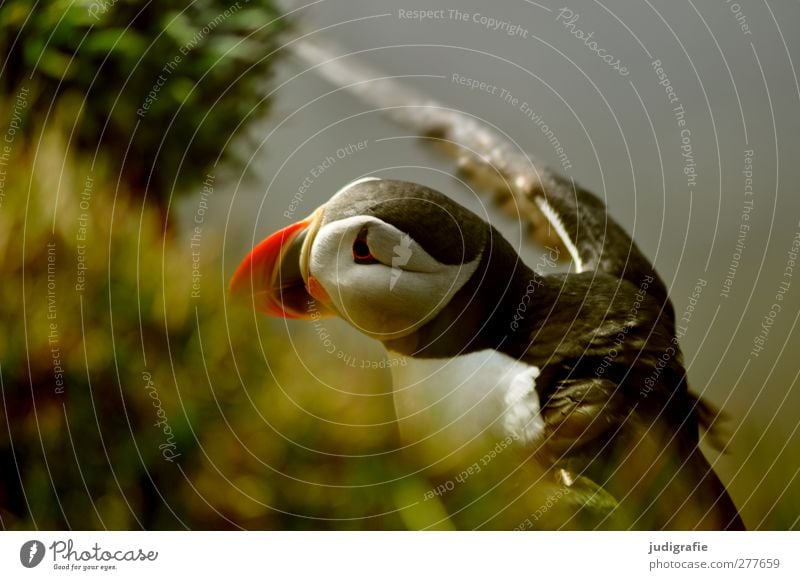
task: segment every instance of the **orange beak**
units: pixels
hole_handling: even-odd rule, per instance
[[[286,318],[309,319],[331,314],[328,296],[317,281],[307,273],[307,264],[312,242],[321,221],[321,212],[317,211],[307,218],[277,231],[258,244],[245,258],[238,267],[231,279],[228,293],[230,298],[239,297],[246,298],[253,308],[269,315]]]

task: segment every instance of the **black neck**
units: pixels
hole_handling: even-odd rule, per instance
[[[490,226],[490,234],[478,268],[467,283],[456,293],[449,303],[435,318],[407,337],[384,343],[391,350],[419,358],[445,358],[489,348],[499,350],[515,357],[521,356],[527,349],[532,328],[537,319],[544,319],[557,298],[557,287],[554,292],[546,278],[526,266],[512,247],[494,228]]]

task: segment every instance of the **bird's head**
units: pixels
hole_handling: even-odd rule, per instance
[[[366,177],[347,185],[308,217],[267,237],[243,260],[231,280],[229,293],[247,298],[253,307],[267,314],[289,318],[311,319],[330,314],[339,315],[364,334],[385,342],[408,336],[437,316],[475,273],[491,231],[485,221],[439,192],[415,183]]]

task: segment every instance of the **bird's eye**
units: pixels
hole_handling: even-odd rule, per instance
[[[378,262],[372,254],[367,241],[367,229],[363,228],[359,233],[354,241],[352,250],[354,262],[357,264],[376,264]]]

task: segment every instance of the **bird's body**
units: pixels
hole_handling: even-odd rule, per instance
[[[664,285],[633,243],[605,251],[576,237],[568,219],[560,220],[584,272],[544,275],[524,265],[517,253],[493,227],[442,194],[413,183],[375,179],[358,181],[339,192],[309,219],[271,236],[241,265],[234,285],[249,284],[254,300],[266,293],[265,311],[295,317],[308,317],[297,305],[310,300],[315,310],[339,314],[366,335],[381,340],[397,364],[392,364],[396,410],[402,439],[434,480],[487,462],[469,483],[488,499],[502,490],[496,511],[486,514],[486,500],[474,516],[468,506],[455,510],[467,526],[511,527],[542,500],[542,490],[567,489],[571,494],[540,526],[726,529],[742,526],[734,505],[698,448],[700,418],[708,407],[689,394],[671,306]],[[555,191],[557,201],[567,199],[566,191]]]
[[[744,526],[730,497],[699,449],[699,428],[712,428],[714,409],[689,391],[667,287],[627,233],[609,216],[601,199],[548,171],[532,167],[530,160],[469,117],[416,96],[395,85],[367,91],[369,72],[337,65],[328,76],[362,96],[457,157],[463,179],[494,194],[496,200],[529,226],[533,237],[559,259],[573,262],[570,273],[543,275],[524,264],[518,253],[489,223],[442,194],[418,184],[370,177],[348,184],[308,218],[270,236],[245,259],[233,277],[232,290],[249,295],[254,306],[274,315],[309,319],[309,311],[341,316],[360,332],[381,341],[398,364],[392,364],[397,419],[404,444],[440,490],[454,522],[464,528],[537,528],[740,529]],[[299,53],[312,62],[323,59],[321,52],[304,45]]]

